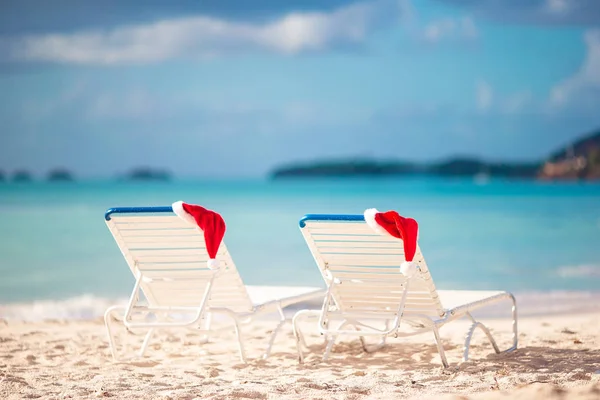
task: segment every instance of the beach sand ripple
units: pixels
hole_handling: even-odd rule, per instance
[[[469,325],[461,321],[444,328],[442,335],[451,367],[443,370],[431,337],[424,335],[409,339],[390,339],[387,346],[377,352],[365,353],[357,340],[345,339],[336,345],[328,363],[321,360],[324,344],[321,336],[315,333],[307,337],[312,352],[307,355],[305,364],[298,365],[293,336],[290,329],[279,337],[268,360],[261,359],[273,321],[267,320],[246,327],[245,334],[250,363],[240,364],[232,331],[224,331],[204,345],[200,333],[192,331],[159,331],[144,358],[128,362],[112,362],[102,320],[80,321],[8,322],[0,324],[0,399],[42,398],[47,399],[82,398],[147,399],[383,399],[397,398],[418,399],[600,399],[600,314],[578,315],[531,317],[520,319],[520,346],[516,352],[494,355],[483,334],[474,336],[470,361],[460,364],[463,338]],[[490,324],[498,336],[500,346],[510,344],[509,323],[505,320],[493,320]],[[123,333],[121,343],[129,352],[141,344],[142,336]]]

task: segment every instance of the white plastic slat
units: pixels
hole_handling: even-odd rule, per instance
[[[363,296],[353,296],[349,293],[344,294],[346,295],[341,295],[341,299],[345,301],[350,301],[362,303],[398,303],[402,300],[402,296],[390,297],[378,297],[373,295],[369,297]],[[428,307],[434,304],[431,300],[427,301],[422,299],[420,302],[416,303],[406,302],[406,306],[417,307]]]
[[[386,242],[372,241],[367,242],[345,241],[341,241],[324,241],[316,242],[318,249],[337,248],[343,248],[366,249],[378,248],[397,249],[403,249],[401,244],[394,242],[390,241]]]
[[[331,225],[323,226],[314,226],[310,226],[306,228],[311,234],[339,234],[343,235],[348,234],[376,235],[383,236],[365,225],[362,227],[354,227],[351,229],[342,229],[338,226],[336,227]]]
[[[355,246],[357,247],[322,247],[320,253],[326,258],[329,256],[338,254],[347,255],[354,254],[367,256],[368,257],[374,255],[382,255],[384,254],[397,256],[404,257],[404,253],[403,249],[399,247],[387,248],[369,247],[367,248]]]
[[[343,301],[355,301],[367,303],[372,302],[399,302],[402,296],[398,296],[397,298],[377,298],[373,296],[366,297],[364,296],[359,297],[357,296],[353,296],[353,294],[348,292],[337,292],[337,298]]]
[[[341,280],[345,284],[349,286],[350,284],[371,285],[399,286],[406,283],[406,278],[401,273],[379,274],[360,274],[348,272],[335,272],[332,276]]]
[[[211,275],[206,272],[211,272],[207,269],[193,269],[183,270],[179,271],[170,269],[166,270],[153,270],[143,271],[142,273],[145,278],[152,279],[192,279],[196,280],[201,279],[206,279]]]
[[[197,230],[193,229],[175,228],[163,228],[165,229],[160,229],[142,230],[138,229],[124,230],[120,230],[121,237],[122,237],[126,240],[133,237],[141,237],[164,236],[190,236],[199,237],[203,238],[203,234]]]
[[[388,309],[386,310],[398,309],[401,301],[388,301],[384,302],[372,301],[359,301],[351,299],[346,298],[342,299],[344,306],[356,310],[360,309],[364,310],[369,309]]]
[[[369,232],[376,233],[366,223],[353,221],[354,222],[338,221],[306,221],[305,223],[306,227],[302,229],[308,229],[309,231],[321,229],[335,229],[339,231],[347,232],[355,230],[368,230]]]
[[[193,250],[205,250],[204,242],[197,240],[193,241],[187,240],[186,241],[176,242],[148,242],[124,243],[125,246],[129,248],[130,251],[156,249],[154,250],[165,249],[170,249]]]
[[[333,316],[338,315],[345,319],[375,320],[380,321],[393,320],[396,316],[397,310],[376,309],[378,310],[369,310],[361,312],[360,310],[349,310],[351,309],[340,312],[331,312],[328,314]]]
[[[429,315],[438,315],[437,308],[436,304],[431,303],[433,304],[405,304],[404,308],[404,312],[421,313],[423,313]]]
[[[386,259],[384,258],[377,258],[370,262],[367,258],[359,257],[337,257],[334,259],[329,258],[324,261],[330,269],[348,267],[370,267],[374,268],[379,267],[394,267],[398,274],[401,263],[405,261],[403,258],[399,259],[396,257]],[[365,268],[365,272],[369,270],[369,268]],[[390,273],[393,268],[389,268]],[[373,269],[374,272],[377,269]]]
[[[139,263],[135,266],[142,272],[149,271],[154,271],[161,270],[165,271],[170,270],[181,270],[192,269],[201,270],[206,269],[207,273],[209,270],[205,267],[207,267],[206,262],[177,262],[173,263]]]
[[[203,236],[199,235],[195,235],[185,234],[175,235],[163,234],[159,236],[145,236],[141,237],[137,236],[131,237],[123,237],[124,242],[128,244],[145,243],[169,243],[192,242],[196,241],[204,246],[204,240]]]
[[[204,257],[207,253],[205,248],[197,248],[193,249],[187,248],[183,248],[181,249],[151,249],[129,250],[130,255],[133,257],[158,256],[163,257],[194,256],[200,256]],[[218,256],[226,254],[226,249],[222,245],[217,254]]]
[[[334,277],[339,279],[343,283],[335,286],[341,290],[350,290],[350,288],[356,291],[367,290],[371,287],[375,288],[388,287],[390,291],[395,288],[398,290],[404,290],[406,281],[402,275],[395,275],[390,274],[386,275],[381,274],[373,276],[366,275],[352,274],[346,272],[334,273]],[[430,292],[428,281],[412,279],[409,288],[409,293]],[[403,280],[400,281],[396,280],[399,278]]]
[[[171,291],[182,292],[187,291],[195,293],[201,293],[205,289],[209,279],[194,279],[184,280],[178,279],[180,280],[166,281],[158,280],[147,283],[145,283],[145,286],[151,289],[155,294],[160,291]],[[209,276],[207,273],[207,278]]]
[[[194,270],[178,270],[171,269],[167,270],[146,270],[141,272],[144,277],[143,285],[151,285],[158,282],[166,282],[169,284],[177,285],[179,281],[183,281],[187,280],[196,282],[193,285],[199,285],[203,281],[209,281],[212,274],[210,270],[202,270],[198,269]]]
[[[157,294],[159,295],[154,295],[155,299],[156,306],[167,307],[199,307],[202,302],[202,295],[195,297],[186,297],[174,296],[170,294]]]
[[[371,235],[351,235],[335,234],[331,235],[317,234],[312,235],[313,239],[317,242],[325,241],[356,242],[373,242],[393,244],[398,244],[401,240],[391,237],[387,237],[375,234]]]
[[[159,230],[166,229],[187,229],[194,230],[200,232],[198,228],[186,223],[178,221],[171,221],[173,222],[151,223],[127,223],[113,224],[119,231],[138,230],[150,230],[155,229]]]
[[[362,312],[363,313],[386,312],[397,312],[399,308],[399,304],[390,304],[386,306],[374,306],[372,307],[362,306],[355,304],[344,304],[351,312],[358,313]],[[407,309],[405,308],[402,312],[403,316],[407,317],[407,314],[419,315],[438,316],[438,312],[434,309],[429,308],[421,309]]]
[[[375,254],[367,255],[351,253],[347,254],[339,254],[334,254],[322,255],[324,261],[328,262],[330,264],[334,264],[342,262],[355,262],[366,263],[371,263],[370,265],[376,266],[379,263],[399,263],[406,261],[405,260],[404,256],[398,256],[394,254]],[[370,264],[363,264],[368,265]]]
[[[394,277],[394,275],[400,275],[399,269],[397,265],[393,266],[383,267],[372,267],[350,266],[347,265],[343,266],[337,266],[333,265],[328,267],[328,270],[336,277],[342,277],[341,273],[356,274],[356,278],[359,279],[366,278],[364,277],[371,278],[385,279],[388,277]],[[344,275],[344,276],[348,277],[348,275]]]
[[[152,298],[161,302],[154,305],[163,305],[167,301],[171,304],[176,303],[176,298],[181,298],[194,299],[199,302],[203,297],[209,281],[211,280],[209,278],[202,280],[182,281],[164,282],[160,281],[149,283],[144,283],[142,286],[144,293],[150,293]]]
[[[433,299],[428,299],[414,300],[415,299],[408,301],[405,302],[405,306],[411,308],[416,308],[420,307],[425,308],[434,308],[434,310],[437,306]]]
[[[215,276],[217,281],[224,281],[221,283],[228,283],[224,287],[228,286],[236,282],[242,282],[238,272],[235,267],[230,257],[220,257],[217,259],[224,261],[221,264],[219,273]]]
[[[402,290],[398,290],[394,291],[386,291],[370,292],[372,293],[366,292],[354,292],[350,293],[346,292],[346,296],[347,295],[351,294],[353,298],[370,300],[371,299],[377,299],[394,300],[402,298],[403,292]]]
[[[208,253],[202,254],[201,253],[196,255],[150,255],[146,256],[132,255],[135,261],[139,263],[169,263],[192,262],[197,262],[206,264],[209,259]]]
[[[353,284],[349,282],[345,281],[341,284],[336,285],[334,290],[339,293],[346,292],[350,292],[359,295],[365,294],[366,296],[382,292],[381,284],[377,286],[366,284]],[[404,288],[400,285],[393,284],[384,286],[385,292],[393,293],[398,292],[403,292]]]
[[[364,288],[352,287],[346,287],[345,289],[341,289],[341,284],[337,290],[336,288],[335,293],[342,295],[347,295],[354,296],[358,298],[366,298],[379,296],[383,296],[382,293],[386,293],[386,296],[392,297],[393,296],[401,297],[401,292],[403,292],[403,288],[391,287],[376,288],[376,290],[368,290]],[[414,300],[418,302],[422,302],[433,301],[432,296],[426,292],[413,292],[409,289],[407,301],[410,301]]]
[[[113,223],[118,225],[124,223],[163,223],[176,222],[184,224],[189,225],[188,223],[179,217],[173,214],[169,215],[150,215],[146,214],[132,215],[124,215],[114,214],[110,216]]]

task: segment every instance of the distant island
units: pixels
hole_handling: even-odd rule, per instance
[[[135,181],[167,181],[171,180],[171,174],[165,170],[154,169],[147,167],[140,167],[132,170],[124,176],[124,180]]]
[[[538,174],[539,179],[551,180],[556,179],[575,179],[600,180],[600,131],[586,136],[572,144],[552,154],[543,165]]]
[[[72,175],[68,170],[62,168],[58,168],[49,172],[47,177],[48,181],[54,182],[61,181],[73,181],[74,179]]]
[[[12,177],[12,181],[15,182],[28,182],[32,181],[32,176],[28,171],[24,170],[18,170],[13,173]]]
[[[597,131],[554,153],[544,160],[520,163],[510,162],[487,162],[476,158],[464,157],[458,157],[438,162],[423,164],[414,163],[403,161],[382,161],[359,159],[355,159],[335,161],[320,161],[309,163],[289,165],[276,168],[270,175],[271,179],[318,177],[376,177],[422,175],[426,176],[459,177],[474,177],[479,176],[500,177],[518,179],[569,180],[583,179],[596,180],[600,179],[600,131]]]

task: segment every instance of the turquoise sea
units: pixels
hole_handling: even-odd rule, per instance
[[[521,292],[600,292],[600,184],[582,183],[560,183],[453,180],[411,178],[407,179],[368,179],[273,181],[259,180],[185,181],[143,183],[96,181],[69,183],[0,183],[0,316],[14,313],[13,306],[54,304],[54,314],[97,314],[105,303],[128,296],[133,279],[104,222],[103,213],[109,207],[169,205],[178,200],[202,205],[220,212],[227,223],[226,242],[246,283],[257,285],[322,285],[321,278],[299,231],[297,221],[306,213],[362,213],[366,208],[393,209],[418,221],[420,225],[420,245],[439,289],[503,289]],[[69,305],[67,310],[57,310],[56,301]]]

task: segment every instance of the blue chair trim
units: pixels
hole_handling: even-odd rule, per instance
[[[144,213],[164,213],[173,211],[171,206],[154,206],[152,207],[119,207],[109,208],[105,213],[105,220],[108,221],[111,219],[111,214],[121,214]]]
[[[351,222],[364,221],[364,215],[358,214],[307,214],[300,219],[299,224],[300,228],[304,228],[307,221],[342,221]]]

